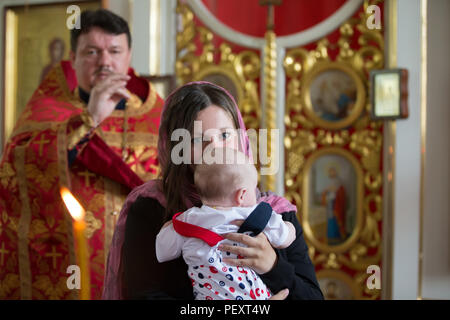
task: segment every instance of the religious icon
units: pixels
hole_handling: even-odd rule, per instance
[[[312,81],[311,88],[311,100],[314,112],[321,118],[327,121],[338,121],[346,118],[353,110],[356,99],[356,87],[352,78],[344,72],[340,70],[329,70],[320,74]]]
[[[50,70],[60,62],[64,57],[65,49],[65,45],[64,41],[60,38],[59,37],[55,37],[49,44],[49,53],[50,63],[46,65],[43,69],[40,77],[40,81],[42,81]]]
[[[331,278],[323,278],[318,280],[320,286],[326,300],[350,300],[355,298],[350,287],[343,281],[339,279]]]
[[[205,76],[204,76],[202,80],[210,82],[220,86],[226,89],[233,97],[236,101],[238,104],[238,93],[236,85],[233,81],[233,80],[226,76],[225,74],[221,73],[212,73]]]
[[[319,241],[329,246],[338,245],[346,241],[351,234],[354,228],[356,220],[356,172],[352,165],[345,157],[335,154],[326,154],[317,158],[310,169],[310,193],[308,219],[309,224],[312,228],[313,236]]]
[[[306,112],[309,117],[320,126],[329,129],[340,129],[348,127],[360,116],[364,108],[366,93],[362,79],[355,70],[351,66],[344,63],[332,62],[320,63],[305,74],[302,90],[302,97]]]
[[[345,221],[346,223],[346,190],[341,178],[339,177],[337,165],[330,165],[327,170],[328,178],[329,179],[328,184],[321,193],[321,203],[326,208],[327,224],[327,238],[328,244],[338,243],[346,239],[347,235]]]
[[[406,69],[394,69],[392,70],[379,70],[371,71],[371,80],[372,88],[371,92],[372,102],[372,119],[391,119],[408,118],[408,106],[407,102],[408,94],[407,83],[408,73]]]
[[[4,127],[5,132],[4,139],[8,138],[17,120],[36,89],[49,70],[61,60],[69,58],[70,38],[70,33],[66,26],[68,3],[50,3],[46,4],[5,7],[5,35],[4,47],[5,51],[4,60],[4,79],[9,79],[5,82],[5,102]],[[95,10],[101,7],[101,0],[93,0],[91,1],[75,1],[71,3],[79,6],[81,10],[91,9]]]
[[[197,73],[193,79],[193,81],[207,81],[213,83],[222,87],[226,89],[233,97],[238,105],[243,97],[243,85],[235,73],[234,69],[225,66],[215,65],[210,65],[205,67]]]

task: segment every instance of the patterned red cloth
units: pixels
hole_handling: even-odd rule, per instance
[[[68,153],[92,128],[86,120],[86,105],[79,98],[75,73],[69,61],[64,61],[50,71],[33,95],[21,116],[6,146],[0,165],[0,299],[77,299],[78,290],[69,290],[67,286],[68,265],[77,265],[72,228],[72,221],[60,197],[59,189],[67,186],[86,210],[87,233],[91,277],[91,298],[99,299],[102,293],[105,263],[117,216],[127,195],[131,189],[157,176],[157,135],[163,102],[147,81],[138,77],[131,68],[128,74],[132,77],[126,88],[133,94],[127,102],[126,113],[122,110],[116,110],[93,132],[88,141],[79,151],[77,158],[69,168]],[[122,157],[124,118],[128,119],[126,150],[130,156],[123,162]]]

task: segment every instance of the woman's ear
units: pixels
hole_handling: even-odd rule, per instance
[[[247,188],[243,187],[241,188],[239,188],[235,193],[235,203],[237,206],[241,206],[245,201],[245,198],[248,192]]]

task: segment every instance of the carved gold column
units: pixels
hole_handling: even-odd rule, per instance
[[[266,44],[264,50],[264,78],[265,106],[264,126],[267,130],[267,157],[271,161],[266,165],[270,167],[273,160],[272,140],[271,130],[276,128],[276,90],[277,58],[276,35],[271,29],[265,33]],[[266,190],[275,190],[275,175],[271,174],[264,177],[264,186]]]
[[[260,0],[259,5],[268,5],[268,15],[267,30],[265,34],[265,39],[266,43],[264,49],[264,108],[264,126],[267,131],[267,150],[266,155],[270,162],[264,165],[272,167],[273,166],[274,156],[272,148],[272,138],[271,131],[276,128],[276,113],[277,107],[276,103],[277,95],[277,86],[276,82],[277,72],[277,52],[276,35],[274,31],[274,5],[279,5],[283,2],[280,0]],[[275,174],[264,175],[262,182],[265,190],[270,190],[275,191]]]

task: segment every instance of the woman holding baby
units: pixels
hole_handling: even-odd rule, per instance
[[[156,248],[156,239],[163,226],[171,226],[172,216],[184,212],[178,219],[182,218],[189,209],[201,208],[216,209],[202,202],[194,180],[195,164],[172,161],[173,150],[180,142],[170,138],[176,129],[186,129],[192,138],[191,147],[192,163],[197,163],[194,155],[202,155],[204,150],[218,148],[229,148],[238,150],[248,158],[252,159],[250,146],[241,114],[231,95],[219,86],[205,82],[189,83],[176,90],[166,101],[162,115],[158,143],[158,158],[161,170],[160,179],[150,181],[134,189],[129,195],[119,217],[108,257],[103,298],[108,299],[194,299],[193,282],[188,273],[188,267],[182,256],[163,262],[158,262]],[[256,204],[264,202],[276,213],[272,219],[278,219],[279,235],[284,239],[287,232],[293,230],[295,234],[288,246],[279,246],[276,250],[267,237],[271,233],[261,232],[255,236],[237,231],[249,213],[245,213],[240,220],[226,221],[227,225],[236,225],[236,230],[230,228],[233,232],[218,234],[219,239],[225,239],[217,244],[216,256],[232,270],[236,267],[254,272],[253,280],[247,279],[246,286],[258,278],[270,290],[272,299],[324,299],[316,278],[314,267],[308,255],[308,248],[303,237],[303,232],[296,216],[296,207],[283,198],[270,193],[262,193],[256,190]],[[241,207],[238,197],[243,192],[240,188],[222,208]],[[247,197],[255,192],[249,185],[243,195]],[[190,238],[185,235],[175,238]],[[221,285],[227,281],[216,281]],[[256,205],[251,209],[263,207]],[[172,220],[178,225],[178,220]]]

